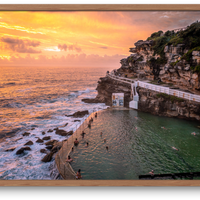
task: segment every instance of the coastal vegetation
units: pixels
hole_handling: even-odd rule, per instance
[[[184,99],[174,96],[163,93],[160,93],[156,94],[156,97],[159,98],[163,98],[172,102],[173,104],[175,101],[182,102],[184,101]]]
[[[199,38],[200,32],[200,22],[197,21],[189,26],[184,30],[181,30],[175,33],[174,31],[169,31],[169,30],[164,33],[161,31],[156,32],[152,34],[151,35],[151,36],[147,38],[147,41],[153,40],[153,44],[152,48],[154,51],[154,55],[156,55],[156,54],[160,56],[160,59],[155,62],[162,64],[163,64],[167,63],[167,59],[166,61],[165,56],[164,50],[165,46],[172,45],[176,47],[178,44],[182,44],[184,47],[184,49],[189,49],[187,50],[189,51],[184,54],[183,54],[181,59],[183,59],[190,63],[192,62],[192,52],[195,51],[200,51],[200,36]]]

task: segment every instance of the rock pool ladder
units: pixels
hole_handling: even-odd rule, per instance
[[[139,96],[136,90],[137,85],[138,87],[138,82],[133,80],[134,79],[130,79],[123,77],[115,76],[113,72],[114,71],[110,72],[112,73],[105,75],[115,80],[126,83],[131,84],[131,96],[133,100],[129,102],[129,108],[138,109],[138,106]]]

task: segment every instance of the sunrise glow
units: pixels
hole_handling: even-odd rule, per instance
[[[183,20],[184,12],[21,12],[17,12],[0,12],[0,64],[3,65],[51,65],[89,65],[95,66],[104,65],[118,65],[120,59],[129,55],[129,48],[132,47],[137,40],[141,39],[145,40],[152,32],[158,31],[158,27],[164,31],[185,26],[197,19],[199,12],[187,12],[188,17]]]

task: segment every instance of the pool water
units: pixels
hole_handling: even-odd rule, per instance
[[[79,145],[70,154],[74,161],[71,164],[75,172],[81,169],[81,173],[84,180],[90,179],[95,180],[129,180],[138,179],[138,175],[144,175],[153,170],[155,174],[164,173],[195,172],[200,171],[200,129],[197,128],[198,124],[197,122],[171,118],[155,116],[150,114],[133,110],[118,110],[109,109],[98,112],[98,118],[94,118],[91,128],[85,130],[86,133],[84,139],[78,134]],[[174,150],[172,147],[176,147],[179,151]],[[192,135],[192,131],[196,133],[196,136]],[[86,142],[88,142],[90,146],[86,147]],[[103,133],[101,138],[100,132]],[[108,150],[106,150],[106,146],[108,146]],[[106,142],[103,141],[105,137]]]

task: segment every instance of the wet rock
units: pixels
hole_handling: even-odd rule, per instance
[[[51,152],[46,155],[44,157],[41,161],[44,162],[50,162],[52,159],[52,157],[54,153],[52,152]]]
[[[100,102],[96,99],[93,99],[85,98],[80,101],[83,101],[85,103],[98,103]]]
[[[54,146],[51,150],[51,152],[55,153],[59,151],[60,150],[62,146],[61,145],[58,145]]]
[[[73,133],[73,131],[69,131],[68,133],[67,131],[67,135],[72,135]]]
[[[57,131],[56,129],[56,134],[63,136],[72,135],[73,133],[73,131],[66,132],[65,130],[59,129]]]
[[[45,149],[40,149],[41,154],[42,153],[46,153],[47,155],[48,151]]]
[[[31,130],[34,130],[36,128],[31,128]]]
[[[25,136],[29,136],[31,134],[28,132],[26,132],[21,135]]]
[[[30,151],[32,149],[29,147],[23,147],[19,149],[16,153],[16,155],[18,155],[24,153],[25,150]]]
[[[57,129],[55,133],[62,136],[66,136],[67,134],[67,132],[65,130],[59,129],[58,130]]]
[[[39,143],[43,143],[44,141],[42,139],[38,138],[36,142]]]
[[[23,145],[33,145],[33,142],[31,141],[29,141],[25,144]]]
[[[45,136],[47,137],[43,137],[42,140],[50,140],[51,136]]]
[[[67,117],[71,117],[80,118],[84,117],[84,116],[89,114],[88,110],[83,110],[85,111],[80,111],[73,113],[75,114],[70,115],[66,115]]]
[[[17,148],[16,147],[12,147],[10,148],[5,150],[6,152],[13,151]]]
[[[45,147],[46,149],[50,150],[54,147],[51,145],[49,145]]]
[[[52,131],[54,130],[50,129],[46,132],[54,132]]]
[[[57,140],[51,140],[47,142],[46,141],[45,145],[53,145],[59,141]]]
[[[43,131],[42,134],[43,135],[47,134]]]

